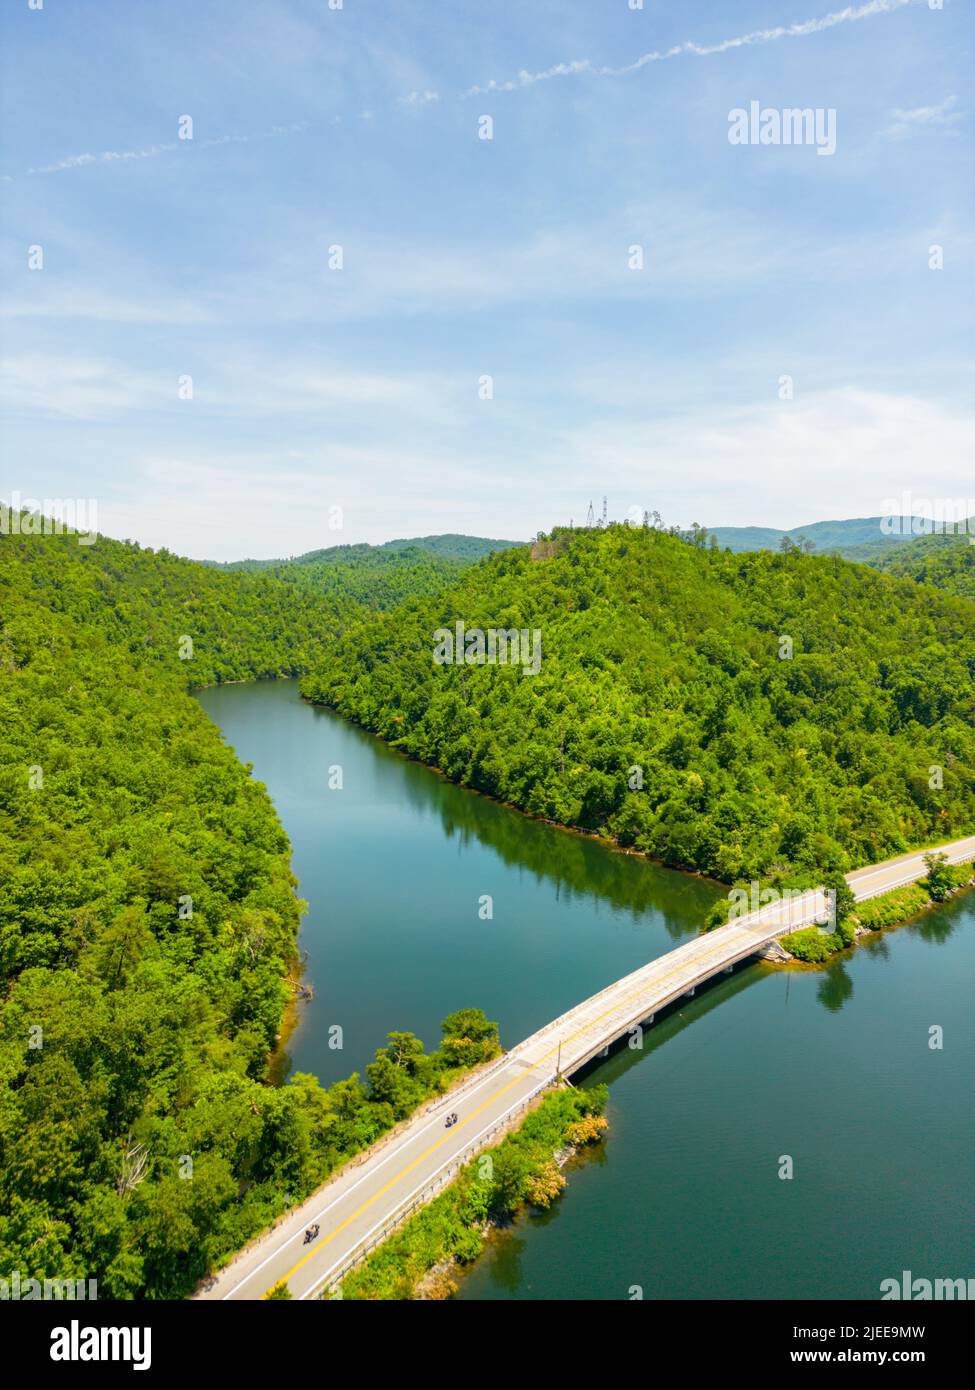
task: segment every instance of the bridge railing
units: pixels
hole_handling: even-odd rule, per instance
[[[855,895],[858,902],[865,901],[878,896],[882,896],[897,889],[917,883],[924,875],[911,874],[893,883],[874,888]],[[945,853],[949,863],[955,866],[968,862],[972,860],[972,853],[970,849],[962,852]],[[931,851],[944,853],[944,851]],[[975,861],[972,868],[975,869]]]
[[[454,1104],[459,1096],[469,1089],[482,1084],[485,1080],[510,1062],[512,1054],[502,1049],[498,1057],[482,1070],[476,1070],[431,1102],[426,1108],[425,1113],[435,1114]]]

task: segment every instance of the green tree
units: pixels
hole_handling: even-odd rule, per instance
[[[449,1060],[449,1065],[470,1068],[498,1054],[500,1047],[498,1023],[487,1020],[481,1009],[461,1009],[447,1016],[441,1023],[443,1041],[442,1046],[444,1054]]]
[[[924,855],[923,860],[927,870],[925,885],[933,901],[940,902],[945,900],[951,893],[955,887],[955,882],[947,855],[940,853],[931,852]]]
[[[527,1185],[532,1173],[531,1157],[524,1146],[513,1146],[496,1149],[493,1158],[493,1170],[491,1182],[491,1209],[500,1215],[506,1215],[516,1210],[525,1199]]]

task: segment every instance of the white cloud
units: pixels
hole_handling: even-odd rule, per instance
[[[124,412],[176,411],[185,419],[190,410],[200,417],[229,416],[236,420],[281,416],[288,421],[355,423],[359,429],[375,426],[379,420],[400,425],[421,423],[428,428],[457,422],[459,400],[464,384],[457,374],[449,378],[417,373],[385,374],[273,357],[265,361],[236,362],[227,357],[195,359],[192,365],[193,399],[181,401],[177,390],[179,374],[171,366],[133,368],[117,361],[29,352],[0,362],[0,398],[8,409],[84,419],[110,419]]]
[[[118,151],[109,150],[94,154],[89,152],[67,157],[47,165],[30,168],[25,172],[29,175],[48,174],[99,164],[136,161],[154,157],[159,154],[179,148],[178,142],[156,144],[142,149]]]
[[[950,95],[938,105],[926,106],[905,110],[895,108],[891,112],[891,122],[884,133],[893,138],[900,138],[927,128],[934,127],[951,129],[961,118],[963,113],[957,109],[957,96]]]
[[[302,133],[310,127],[308,122],[302,121],[283,125],[275,125],[264,131],[247,134],[228,134],[208,138],[156,143],[147,147],[125,150],[108,150],[97,153],[88,152],[66,157],[46,165],[28,168],[26,176],[51,174],[92,166],[140,161],[178,150],[207,149],[233,144],[247,144],[279,138],[283,136]]]
[[[506,478],[502,470],[482,471],[475,467],[446,467],[443,460],[432,460],[428,450],[331,447],[308,453],[300,462],[281,463],[284,455],[222,452],[217,456],[189,453],[135,455],[124,483],[120,480],[108,492],[86,482],[87,493],[98,497],[99,529],[110,536],[135,538],[145,545],[165,546],[185,555],[207,559],[276,558],[328,546],[447,531],[492,534],[482,529],[490,516],[501,529],[496,534],[516,538],[529,535],[514,477]],[[32,495],[55,495],[48,480],[40,477],[32,486]],[[390,477],[409,478],[411,487],[403,491],[390,488]],[[343,527],[332,530],[333,507],[341,508]],[[510,495],[512,502],[495,501]]]
[[[95,285],[67,288],[52,277],[35,277],[44,280],[43,285],[31,287],[35,291],[18,299],[8,297],[0,308],[0,319],[89,319],[102,324],[170,324],[182,326],[214,323],[217,316],[197,299],[165,294],[161,290],[153,288],[141,296],[123,297]]]
[[[405,97],[400,99],[402,105],[415,109],[440,101],[439,93],[430,89],[424,89],[423,91],[413,90]]]
[[[884,500],[909,489],[916,495],[952,497],[971,494],[971,460],[975,439],[975,415],[970,410],[915,396],[845,387],[794,400],[715,411],[702,417],[690,413],[649,422],[623,418],[610,427],[582,431],[560,441],[577,463],[566,462],[565,477],[577,493],[593,491],[593,478],[610,496],[612,515],[624,515],[628,506],[658,507],[668,521],[720,524],[794,525],[820,519],[882,514]]]
[[[157,377],[100,361],[35,353],[5,359],[0,365],[0,395],[8,411],[45,413],[80,419],[109,418],[127,409],[157,407],[165,403],[165,387]],[[176,389],[167,383],[171,387],[169,395],[174,395]]]
[[[587,502],[608,493],[610,516],[623,519],[629,507],[659,509],[668,523],[799,525],[822,519],[882,514],[886,500],[908,490],[917,498],[970,497],[975,415],[968,409],[920,396],[844,387],[784,402],[712,407],[672,414],[623,406],[600,424],[534,433],[527,452],[522,439],[502,444],[472,427],[452,434],[376,443],[283,439],[279,448],[209,448],[197,441],[147,449],[142,433],[117,441],[127,466],[109,465],[109,480],[98,481],[104,461],[32,461],[29,482],[12,475],[8,484],[32,495],[96,495],[101,530],[204,558],[276,557],[332,544],[450,531],[520,538],[585,515]],[[331,531],[329,508],[342,507],[345,527]]]
[[[112,285],[66,283],[58,277],[33,276],[26,289],[0,307],[0,319],[91,319],[103,323],[244,324],[343,323],[417,312],[467,314],[507,303],[652,299],[742,291],[747,285],[790,274],[799,258],[813,278],[855,274],[857,264],[876,266],[879,247],[823,249],[814,245],[786,244],[762,218],[741,212],[730,228],[726,219],[704,203],[660,197],[653,203],[628,204],[595,222],[542,227],[502,246],[486,234],[458,246],[456,240],[402,241],[351,228],[343,237],[347,260],[341,273],[328,270],[328,238],[309,241],[304,223],[283,224],[281,235],[266,249],[267,260],[247,273],[210,271],[195,296],[169,296],[155,275],[142,287],[140,266],[127,267],[124,278],[112,266]],[[636,240],[646,244],[646,270],[634,273],[627,268],[628,247]],[[106,262],[94,247],[87,258],[89,268]],[[123,298],[114,287],[119,281],[130,288]]]

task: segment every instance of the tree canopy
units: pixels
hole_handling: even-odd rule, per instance
[[[764,876],[777,865],[826,875],[972,830],[975,816],[975,605],[840,559],[803,553],[734,553],[706,548],[700,538],[614,524],[605,530],[557,531],[536,545],[496,555],[464,573],[449,590],[352,623],[301,688],[451,777],[552,821],[603,833],[661,860],[733,881]],[[542,658],[539,675],[525,675],[517,664],[435,664],[434,633],[462,621],[467,627],[541,630]]]
[[[392,1034],[364,1083],[356,1075],[325,1090],[311,1075],[296,1075],[283,1088],[266,1084],[268,1061],[287,1001],[301,908],[290,866],[290,846],[263,785],[255,782],[187,691],[189,685],[299,671],[360,608],[442,581],[429,556],[331,567],[331,584],[221,571],[104,537],[88,548],[71,535],[0,536],[0,1250],[0,1267],[30,1277],[97,1278],[101,1297],[175,1297],[187,1293],[198,1279],[322,1181],[334,1167],[463,1070],[497,1051],[497,1029],[475,1010],[447,1021],[444,1049],[429,1055],[410,1034]],[[179,655],[189,635],[193,657]]]

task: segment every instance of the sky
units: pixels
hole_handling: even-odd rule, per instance
[[[763,0],[205,0],[5,0],[0,21],[0,353],[3,363],[0,499],[96,499],[98,530],[200,558],[275,557],[330,545],[451,531],[518,539],[585,517],[590,500],[616,518],[656,508],[668,524],[791,526],[886,511],[889,498],[974,498],[971,307],[973,302],[972,11],[969,0]],[[784,107],[820,112],[819,143],[731,142],[753,102],[767,137]]]

